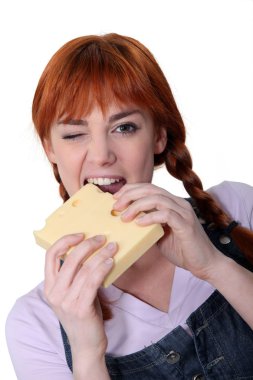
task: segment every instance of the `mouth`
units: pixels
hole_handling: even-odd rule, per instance
[[[104,192],[108,192],[112,194],[116,193],[118,191],[126,184],[126,180],[122,177],[114,176],[112,177],[90,177],[85,179],[84,184],[85,186],[87,183],[91,183],[99,187],[100,190]]]

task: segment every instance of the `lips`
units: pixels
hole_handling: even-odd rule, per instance
[[[112,194],[116,193],[118,191],[126,184],[126,180],[122,177],[114,176],[110,177],[90,177],[85,179],[84,184],[84,185],[88,183],[92,183],[99,187],[100,190],[104,192],[108,192]]]

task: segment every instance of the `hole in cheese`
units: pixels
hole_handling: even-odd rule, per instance
[[[111,213],[112,216],[119,216],[120,214],[120,212],[118,211],[112,210]]]
[[[80,203],[81,202],[80,199],[75,199],[72,203],[72,207],[78,207],[78,206]]]

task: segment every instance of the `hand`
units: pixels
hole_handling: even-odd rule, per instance
[[[107,340],[104,329],[101,310],[97,295],[98,290],[106,276],[112,268],[113,264],[113,257],[117,250],[117,247],[115,243],[108,244],[102,248],[105,243],[105,236],[98,236],[85,240],[83,235],[78,234],[76,235],[68,235],[60,239],[47,251],[45,267],[45,295],[48,302],[62,324],[67,334],[71,346],[73,358],[84,354],[92,360],[92,355],[103,356],[107,346]],[[67,253],[72,246],[72,250],[66,259],[60,269],[60,260],[61,256]],[[97,249],[101,249],[95,255],[91,256]]]
[[[216,261],[221,255],[209,239],[204,231],[195,214],[189,202],[179,197],[172,195],[167,191],[152,184],[141,184],[128,184],[122,187],[120,191],[114,194],[116,200],[114,207],[114,211],[124,211],[121,215],[123,221],[127,222],[136,218],[136,223],[140,225],[149,225],[154,223],[158,223],[162,224],[165,234],[157,243],[161,253],[165,256],[175,265],[190,271],[196,276],[202,279],[208,279],[209,274],[215,267]],[[144,212],[147,214],[137,217],[140,212]]]

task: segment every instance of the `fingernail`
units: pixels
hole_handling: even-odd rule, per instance
[[[122,213],[121,214],[121,218],[123,221],[128,219],[131,215],[131,214],[128,210]]]
[[[112,251],[115,250],[116,246],[116,243],[114,242],[110,242],[107,246],[108,249]]]
[[[113,210],[117,210],[118,201],[116,201],[113,205]]]
[[[93,238],[98,242],[101,242],[105,240],[105,236],[103,235],[98,235]]]

